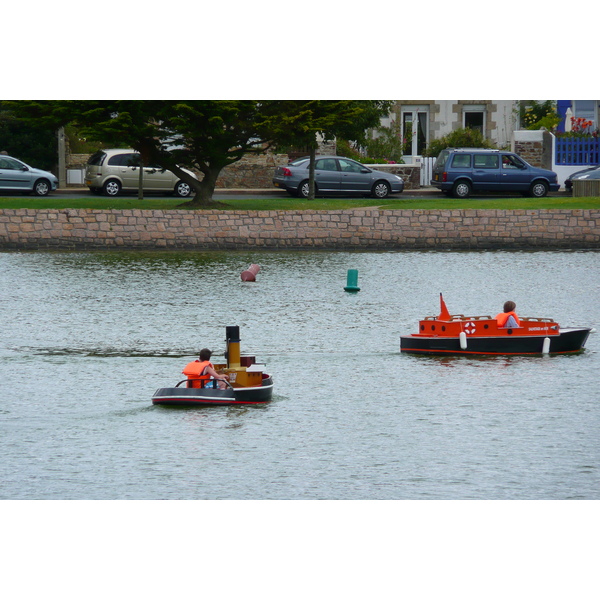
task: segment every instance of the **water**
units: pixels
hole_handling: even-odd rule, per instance
[[[0,454],[0,499],[98,499],[311,500],[600,499],[600,408],[597,381],[600,360],[598,335],[591,335],[585,352],[577,356],[492,358],[410,356],[399,354],[399,335],[416,331],[419,318],[438,313],[440,291],[452,313],[496,315],[505,300],[515,299],[520,316],[553,317],[564,326],[600,326],[598,252],[353,252],[61,253],[0,253]],[[182,368],[202,346],[211,348],[217,361],[225,349],[224,336],[227,325],[240,325],[242,353],[254,354],[275,377],[275,397],[268,406],[179,409],[151,405],[154,389],[179,382]],[[360,293],[344,293],[347,269],[358,269]],[[254,262],[262,266],[255,283],[241,282],[239,274]]]

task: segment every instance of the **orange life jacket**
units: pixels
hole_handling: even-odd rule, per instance
[[[511,311],[506,313],[499,313],[496,317],[497,323],[499,327],[504,327],[508,320],[509,316],[513,316],[519,328],[521,326],[520,321],[517,315],[514,311]]]
[[[211,376],[203,373],[208,366],[214,368],[212,363],[209,361],[201,361],[197,360],[187,364],[182,372],[182,373],[188,377],[188,387],[197,388],[204,387],[206,381],[210,380]]]

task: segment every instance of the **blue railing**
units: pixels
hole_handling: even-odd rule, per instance
[[[555,165],[596,165],[600,163],[600,140],[596,137],[590,136],[588,137],[556,137],[555,144]]]

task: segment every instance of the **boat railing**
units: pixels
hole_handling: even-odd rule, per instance
[[[484,320],[489,320],[493,318],[488,315],[471,316],[467,316],[460,314],[456,314],[454,315],[450,315],[449,321],[461,321]],[[422,320],[444,320],[438,317],[440,316],[427,316]]]
[[[451,314],[449,319],[444,322],[463,321],[492,320],[493,318],[492,316],[488,315],[470,316],[466,316],[462,314],[456,314],[452,315]],[[553,323],[557,322],[553,319],[549,318],[535,317],[520,317],[520,322],[526,321],[530,322]],[[429,321],[436,321],[443,320],[439,318],[439,316],[427,316],[422,320]]]
[[[208,381],[213,384],[212,386],[206,386],[205,384],[204,388],[209,389],[215,389],[214,384],[213,382],[220,381],[224,381],[227,385],[229,388],[234,389],[234,388],[230,383],[229,381],[225,380],[217,380],[213,379]],[[199,378],[189,378],[181,381],[177,383],[175,387],[179,387],[181,384],[186,383],[190,381],[203,381],[203,379]]]
[[[550,318],[530,317],[520,317],[520,321],[531,321],[538,322],[553,323],[557,322],[555,320]]]

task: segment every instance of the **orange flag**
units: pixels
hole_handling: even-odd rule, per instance
[[[439,317],[438,315],[438,320],[450,321],[451,316],[449,312],[443,299],[442,293],[440,293],[440,303],[441,311]]]

